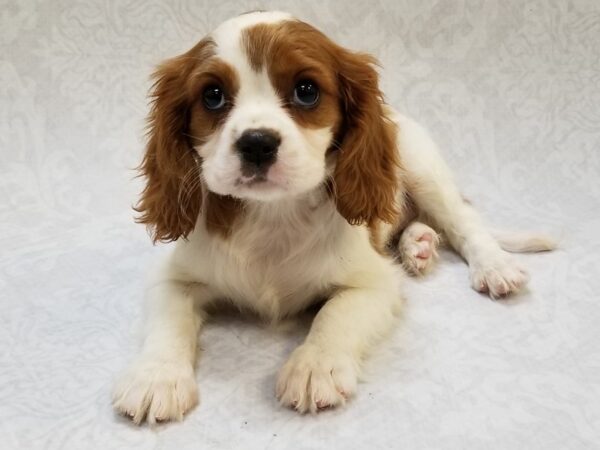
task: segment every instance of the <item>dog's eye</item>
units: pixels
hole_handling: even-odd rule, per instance
[[[309,80],[301,80],[296,84],[293,95],[293,103],[299,106],[307,108],[312,107],[316,105],[319,99],[319,90],[317,85],[313,81]]]
[[[206,88],[203,93],[202,97],[205,107],[210,110],[217,110],[222,108],[225,104],[225,96],[222,88],[215,85],[213,85]]]

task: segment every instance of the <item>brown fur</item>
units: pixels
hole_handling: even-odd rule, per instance
[[[338,210],[351,224],[366,224],[374,227],[378,221],[393,223],[399,221],[400,207],[397,203],[403,190],[400,177],[401,169],[396,144],[396,126],[385,117],[383,109],[383,98],[378,86],[378,75],[375,69],[376,61],[369,55],[351,52],[339,46],[310,25],[297,21],[288,21],[278,24],[261,24],[247,29],[243,36],[246,52],[253,68],[259,70],[266,66],[270,78],[291,115],[301,127],[332,127],[337,137],[332,149],[338,153],[333,178],[333,192]],[[320,90],[320,102],[315,108],[305,109],[294,107],[289,102],[295,83],[304,78],[310,78],[318,83]]]
[[[206,206],[204,209],[205,223],[208,231],[219,234],[223,237],[228,237],[231,233],[236,220],[243,209],[243,201],[239,199],[229,196],[222,196],[209,191],[205,200]]]
[[[335,70],[334,54],[328,51],[327,44],[333,44],[326,36],[304,23],[295,21],[288,21],[275,24],[260,24],[246,29],[241,37],[251,66],[256,72],[266,68],[271,82],[281,99],[287,111],[302,128],[320,128],[328,126],[338,127],[341,120],[341,111],[339,105],[338,81]],[[316,107],[308,109],[295,106],[291,102],[295,85],[303,79],[311,79],[318,84],[320,91],[319,103]]]
[[[378,86],[378,75],[373,67],[375,60],[368,55],[346,52],[341,60],[340,80],[345,121],[343,127],[339,153],[334,174],[338,210],[350,223],[357,224],[363,223],[371,226],[379,220],[389,223],[397,222],[399,213],[397,201],[402,196],[398,193],[402,189],[400,176],[401,170],[399,156],[396,145],[396,126],[385,117],[382,106],[383,98]]]
[[[213,57],[213,43],[206,38],[187,53],[167,61],[159,67],[153,76],[155,82],[151,91],[152,106],[149,118],[149,142],[139,171],[147,182],[139,202],[134,209],[141,214],[136,221],[147,225],[154,241],[168,242],[187,237],[194,228],[201,209],[206,219],[208,228],[223,235],[228,234],[239,209],[239,201],[211,193],[204,195],[200,175],[200,162],[192,146],[200,144],[225,118],[224,113],[217,115],[207,112],[199,104],[198,99],[203,87],[214,81],[215,73],[219,75],[219,81],[227,86],[229,93],[235,94],[239,85],[235,71],[224,63]],[[208,200],[203,207],[203,196]]]

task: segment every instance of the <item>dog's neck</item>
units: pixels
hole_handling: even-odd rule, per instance
[[[267,227],[271,225],[279,227],[283,225],[292,225],[315,221],[315,212],[319,210],[334,210],[335,206],[328,194],[325,186],[321,186],[311,191],[297,196],[267,202],[251,200],[245,202],[243,221],[249,221],[255,225]],[[321,211],[326,214],[328,211]]]
[[[234,253],[245,255],[264,255],[274,261],[282,261],[294,254],[300,253],[316,246],[327,246],[334,245],[341,230],[347,223],[336,211],[335,204],[324,186],[309,193],[296,197],[289,197],[280,201],[261,202],[255,201],[245,201],[243,211],[232,229],[231,234],[222,242]],[[339,222],[339,227],[335,226],[335,222]]]

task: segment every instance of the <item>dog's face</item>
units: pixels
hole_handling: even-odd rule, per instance
[[[201,211],[209,228],[227,232],[244,201],[286,200],[327,185],[340,213],[351,223],[372,223],[376,220],[391,220],[394,213],[394,199],[398,183],[394,128],[384,117],[373,59],[368,55],[352,53],[336,45],[316,29],[285,14],[260,12],[243,15],[224,23],[187,53],[168,61],[158,69],[153,93],[154,103],[150,119],[150,143],[141,169],[149,180],[137,210],[143,213],[141,221],[154,227],[155,239],[172,240],[190,233]]]
[[[255,14],[224,23],[211,35],[212,43],[206,51],[212,53],[197,66],[198,99],[191,111],[190,133],[194,147],[202,159],[202,173],[207,186],[213,192],[238,198],[265,201],[304,193],[320,185],[326,177],[326,155],[341,124],[340,95],[338,91],[333,56],[324,51],[323,38],[306,25],[290,20],[281,21],[282,15],[267,15],[267,19],[276,19],[275,23],[263,22],[255,24]]]

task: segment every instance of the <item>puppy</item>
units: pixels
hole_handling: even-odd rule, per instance
[[[304,412],[342,405],[355,391],[361,362],[368,349],[392,327],[401,297],[401,271],[392,258],[398,254],[407,270],[417,275],[426,272],[434,262],[440,234],[469,263],[472,288],[498,298],[517,291],[527,283],[527,275],[483,225],[479,215],[462,198],[426,130],[383,103],[373,57],[341,48],[313,27],[281,12],[254,12],[228,20],[189,51],[162,64],[155,74],[148,146],[140,169],[147,182],[137,209],[140,221],[149,227],[155,241],[177,241],[172,253],[152,276],[147,291],[148,308],[143,350],[114,387],[113,404],[117,411],[131,417],[135,423],[179,419],[199,400],[194,370],[198,334],[208,305],[226,301],[272,320],[291,315],[324,300],[304,343],[292,353],[278,376],[276,394],[282,404]],[[535,235],[507,239],[504,244],[512,250],[548,250],[553,242]]]

